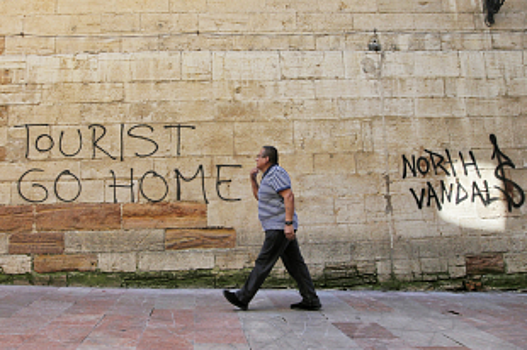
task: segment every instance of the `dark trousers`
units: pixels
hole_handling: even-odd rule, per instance
[[[255,262],[255,266],[249,276],[244,285],[236,294],[240,301],[247,304],[251,301],[271,271],[278,259],[281,258],[286,269],[296,282],[300,293],[304,301],[314,304],[318,304],[319,300],[314,288],[310,274],[302,256],[296,239],[291,241],[286,238],[283,230],[269,230],[265,232],[265,240],[258,257]]]

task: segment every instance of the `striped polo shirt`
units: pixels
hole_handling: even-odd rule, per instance
[[[278,193],[291,187],[291,181],[287,171],[278,165],[272,165],[263,175],[258,192],[258,209],[259,219],[264,230],[283,230],[285,225],[285,211],[284,198]],[[298,219],[295,210],[294,217],[294,229],[296,230],[298,226]]]

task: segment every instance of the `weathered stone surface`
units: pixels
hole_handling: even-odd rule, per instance
[[[61,255],[38,255],[34,257],[34,271],[38,273],[46,273],[64,271],[95,271],[97,267],[97,256],[94,254],[63,254]]]
[[[135,272],[137,263],[137,253],[103,253],[98,255],[98,266],[101,272]]]
[[[491,273],[501,273],[505,272],[505,267],[503,255],[504,254],[498,253],[496,254],[488,254],[473,256],[466,256],[466,271],[467,275],[475,275]]]
[[[31,206],[25,205],[27,206],[0,206],[0,232],[31,232],[33,228],[34,215],[33,212],[34,208]]]
[[[4,273],[9,274],[20,274],[27,273],[31,272],[31,257],[27,255],[0,255],[0,267]]]
[[[111,253],[126,252],[149,251],[157,251],[164,250],[164,231],[157,229],[150,229],[148,230],[138,230],[108,231],[68,232],[64,233],[65,237],[65,253]]]
[[[62,254],[64,251],[64,233],[58,233],[50,232],[48,233],[16,233],[11,235],[9,239],[9,254]]]
[[[234,229],[224,228],[204,228],[200,229],[167,229],[165,235],[165,246],[167,250],[201,249],[220,248],[234,248],[236,243],[236,232]]]
[[[142,271],[172,271],[202,269],[210,269],[214,267],[214,254],[211,252],[195,250],[197,251],[180,251],[158,252],[144,252],[139,254],[138,269]]]
[[[144,228],[174,228],[205,227],[207,224],[206,204],[182,202],[176,203],[135,204],[128,203],[123,205],[123,225],[124,229]]]
[[[59,231],[80,230],[84,231],[95,230],[108,230],[121,228],[121,215],[119,205],[115,204],[59,204],[55,205],[36,205],[36,225],[37,231]]]

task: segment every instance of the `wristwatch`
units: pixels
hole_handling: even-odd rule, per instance
[[[285,221],[285,225],[289,226],[293,225],[293,221]]]

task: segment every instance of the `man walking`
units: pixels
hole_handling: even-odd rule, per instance
[[[277,260],[281,258],[286,269],[296,282],[303,301],[291,305],[292,309],[317,310],[321,308],[320,302],[315,290],[310,274],[301,254],[296,237],[296,232],[298,225],[298,221],[294,205],[294,196],[289,175],[283,168],[278,165],[278,152],[274,146],[264,146],[256,158],[256,167],[250,171],[250,179],[253,193],[258,202],[258,211],[259,219],[265,232],[265,240],[253,269],[243,287],[236,292],[224,291],[225,298],[232,304],[243,310],[247,310],[249,304],[271,271]],[[257,175],[261,171],[263,175],[259,186],[257,180]]]

